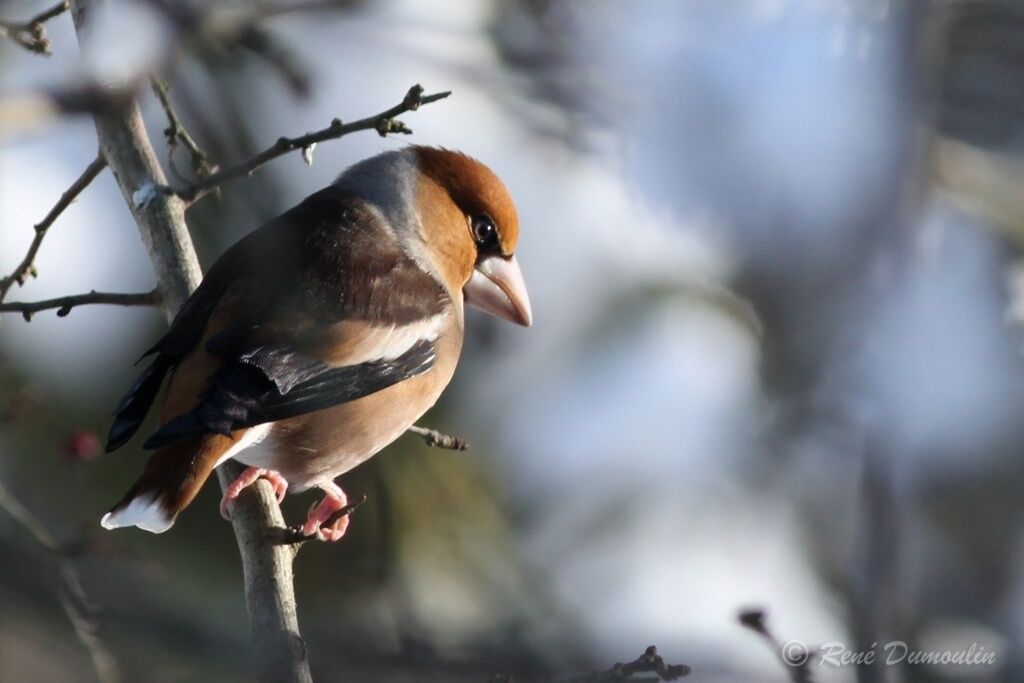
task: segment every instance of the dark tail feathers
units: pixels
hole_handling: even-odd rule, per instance
[[[108,436],[106,451],[111,452],[126,443],[138,430],[145,418],[162,384],[164,377],[173,368],[170,359],[164,354],[159,354],[141,375],[120,402],[114,412],[115,419]]]

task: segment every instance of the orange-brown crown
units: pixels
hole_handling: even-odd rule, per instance
[[[505,185],[490,168],[473,158],[463,153],[439,148],[415,146],[414,150],[418,158],[420,171],[447,191],[455,205],[467,216],[483,214],[490,216],[498,230],[502,253],[513,254],[519,235],[519,221],[514,203]]]

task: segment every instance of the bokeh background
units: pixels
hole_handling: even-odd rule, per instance
[[[469,453],[432,450],[408,435],[340,481],[349,492],[368,495],[343,543],[304,548],[296,564],[301,622],[316,680],[483,680],[502,671],[527,681],[609,667],[656,643],[666,659],[690,664],[694,681],[787,681],[791,672],[736,617],[743,607],[764,607],[777,637],[860,649],[896,640],[930,652],[982,647],[996,656],[989,666],[812,667],[819,681],[1016,681],[1024,678],[1024,434],[1020,320],[1024,315],[1024,6],[995,0],[467,1],[364,1],[274,17],[265,23],[310,80],[303,98],[258,55],[190,44],[170,64],[162,61],[176,38],[151,3],[110,1],[81,52],[67,15],[48,23],[54,55],[46,60],[0,40],[0,97],[92,79],[120,82],[160,64],[184,123],[217,164],[244,158],[276,139],[382,111],[417,83],[454,96],[405,116],[412,138],[359,134],[319,145],[311,168],[291,154],[192,208],[188,223],[206,266],[240,236],[317,189],[355,160],[412,142],[457,148],[484,160],[504,178],[518,203],[523,227],[519,252],[536,312],[528,331],[470,312],[464,361],[442,402],[421,423],[470,440]],[[105,435],[110,411],[135,375],[132,363],[165,326],[155,310],[95,306],[0,320],[0,483],[70,549],[106,644],[128,681],[242,681],[251,678],[239,559],[212,483],[168,535],[100,532],[98,518],[136,477],[145,457],[137,441],[113,455],[95,455],[90,440]],[[0,512],[0,681],[92,681],[90,659],[64,614],[54,560],[10,517]],[[144,248],[108,170],[56,222],[37,260],[38,278],[10,291],[9,302],[97,290],[145,291],[155,284]],[[20,260],[41,217],[97,152],[88,115],[0,131],[0,270],[8,274]],[[150,134],[163,155],[163,112],[147,89],[142,97]],[[48,3],[0,2],[0,16],[26,18]],[[286,516],[298,520],[313,499],[311,493],[287,502]],[[179,149],[175,166],[187,177],[189,157]],[[250,12],[252,4],[222,5],[225,12]]]

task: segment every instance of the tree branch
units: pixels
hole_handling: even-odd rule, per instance
[[[407,432],[422,437],[428,447],[438,447],[444,449],[463,451],[469,450],[469,444],[464,440],[432,429],[414,425],[407,430]]]
[[[177,173],[174,163],[174,152],[179,141],[190,152],[192,169],[196,176],[203,178],[218,170],[209,164],[207,155],[199,146],[181,123],[171,102],[168,87],[161,79],[154,77],[151,81],[152,88],[168,119],[168,126],[164,131],[169,150],[168,155],[169,167]]]
[[[562,683],[619,683],[632,680],[639,681],[673,681],[689,675],[691,671],[689,666],[682,664],[667,664],[657,652],[657,648],[652,645],[647,647],[644,653],[635,660],[625,663],[617,663],[609,670],[584,674],[565,679]],[[497,683],[511,682],[511,678],[506,675],[494,676],[491,680]],[[652,673],[655,677],[634,678],[635,674]]]
[[[413,131],[395,117],[417,109],[421,106],[446,98],[450,95],[450,91],[424,95],[422,86],[414,85],[408,92],[402,102],[378,114],[346,124],[336,117],[327,128],[293,138],[281,137],[272,145],[254,156],[218,171],[184,188],[159,187],[160,193],[175,195],[189,203],[194,202],[218,186],[235,179],[248,176],[275,158],[296,150],[303,150],[307,155],[307,162],[311,163],[312,148],[319,142],[338,138],[358,131],[375,130],[383,137],[390,133],[408,134]]]
[[[265,17],[261,11],[253,11],[242,14],[217,11],[217,3],[185,3],[168,0],[148,0],[149,4],[163,14],[176,28],[181,35],[197,37],[206,46],[246,49],[267,63],[279,73],[293,92],[301,97],[307,97],[311,90],[310,80],[303,65],[297,57],[288,47],[260,25],[259,21]]]
[[[297,552],[298,546],[317,537],[303,535],[301,525],[284,528],[272,529],[270,535],[272,542],[278,545],[286,545],[296,546],[295,552]],[[343,507],[332,514],[321,526],[325,528],[331,527],[341,518],[349,515],[365,503],[368,498],[364,495],[360,495]]]
[[[94,290],[84,294],[72,295],[34,302],[16,302],[0,303],[0,312],[20,312],[26,322],[30,322],[32,315],[40,311],[51,309],[57,309],[57,316],[66,317],[74,307],[89,304],[108,304],[124,306],[155,306],[160,303],[159,291],[155,289],[149,292],[141,293],[116,293],[98,292]]]
[[[809,667],[811,660],[811,653],[807,648],[793,640],[784,645],[768,627],[765,610],[756,608],[743,610],[739,613],[738,618],[741,625],[760,635],[765,642],[773,651],[781,663],[786,669],[792,683],[814,683]]]
[[[311,678],[305,648],[299,632],[294,593],[291,549],[271,544],[266,529],[284,526],[283,516],[268,483],[260,482],[244,491],[233,508],[232,523],[241,556],[256,668],[260,679],[277,683],[311,683]],[[135,99],[93,114],[101,149],[115,176],[135,219],[155,270],[165,315],[169,322],[201,279],[201,271],[185,222],[185,204],[177,196],[160,194],[146,203],[133,200],[140,189],[167,184],[146,131],[138,104]],[[95,0],[74,0],[73,17],[80,40]],[[236,463],[226,463],[217,470],[222,488],[226,488],[241,471]]]
[[[0,33],[9,38],[22,47],[34,53],[48,56],[52,54],[50,41],[44,25],[49,20],[58,16],[68,10],[69,6],[68,0],[62,1],[24,22],[17,22],[0,18]]]
[[[101,683],[117,683],[121,678],[117,662],[97,635],[98,626],[93,615],[94,610],[81,582],[76,568],[57,541],[24,505],[0,483],[0,507],[16,522],[49,554],[55,559],[61,582],[60,602],[78,638],[88,651],[97,677]]]
[[[29,276],[36,277],[34,261],[48,230],[59,216],[95,178],[106,166],[106,161],[100,153],[86,168],[76,181],[63,193],[57,202],[40,223],[34,226],[35,234],[26,255],[10,275],[0,279],[0,302],[2,302],[12,285],[16,282],[19,286],[23,285]]]

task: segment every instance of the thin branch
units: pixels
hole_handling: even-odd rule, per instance
[[[2,302],[12,285],[16,282],[19,286],[23,285],[27,278],[36,276],[34,261],[48,230],[53,224],[57,218],[98,175],[106,166],[106,162],[101,153],[90,163],[79,177],[61,196],[55,205],[42,220],[34,226],[35,234],[27,253],[21,262],[9,276],[0,279],[0,302]]]
[[[435,447],[452,450],[465,451],[469,449],[469,444],[464,440],[429,428],[421,427],[414,425],[406,431],[417,436],[422,437],[428,447]]]
[[[781,642],[768,627],[765,610],[756,608],[741,611],[738,616],[740,624],[761,636],[764,641],[772,650],[788,673],[792,683],[809,683],[813,681],[809,667],[811,660],[810,650],[802,643],[795,641]]]
[[[43,525],[29,512],[27,508],[0,483],[0,507],[15,521],[32,536],[35,541],[47,551],[58,555],[62,547]]]
[[[168,126],[164,131],[169,150],[168,157],[170,167],[176,172],[173,156],[179,141],[190,153],[192,169],[197,177],[204,178],[218,170],[209,163],[207,155],[196,142],[182,124],[171,102],[167,84],[159,78],[153,77],[151,81],[152,88],[168,119]]]
[[[256,155],[223,169],[184,188],[161,187],[162,192],[176,195],[189,203],[194,202],[218,186],[235,179],[248,176],[272,160],[293,151],[311,149],[317,143],[338,138],[358,131],[375,130],[382,136],[392,133],[409,134],[413,131],[395,117],[401,114],[417,110],[420,106],[441,100],[451,95],[450,90],[425,96],[423,86],[415,85],[408,91],[402,102],[378,114],[346,124],[336,117],[327,128],[293,138],[281,137],[272,145]]]
[[[103,114],[121,108],[137,94],[151,73],[160,73],[176,60],[184,46],[235,48],[248,50],[280,72],[291,88],[301,95],[309,92],[309,79],[296,56],[278,39],[258,25],[262,19],[284,13],[284,8],[271,8],[265,14],[257,8],[250,14],[216,9],[217,3],[185,3],[166,0],[148,0],[150,4],[167,18],[175,30],[175,36],[147,67],[147,71],[137,71],[125,78],[115,87],[93,79],[79,80],[71,86],[30,90],[0,96],[0,128],[8,135],[27,130],[37,129],[64,114],[80,113]],[[298,3],[290,11],[314,10],[332,3],[320,2]],[[7,22],[8,27],[23,27],[19,22]],[[0,35],[11,32],[12,28],[5,29],[0,24]]]
[[[258,11],[240,15],[216,11],[216,3],[184,3],[167,0],[148,0],[149,4],[164,15],[182,36],[194,36],[203,47],[244,48],[265,61],[281,75],[293,92],[302,97],[307,97],[311,91],[311,84],[305,68],[295,54],[288,47],[260,25],[261,15]]]
[[[651,644],[639,658],[627,663],[616,663],[610,670],[590,673],[568,679],[565,683],[608,683],[632,680],[665,681],[672,681],[687,676],[691,671],[689,666],[682,664],[666,664],[662,657],[658,655],[656,647]],[[634,675],[643,673],[650,673],[655,674],[656,678],[633,679]]]
[[[314,540],[316,536],[307,536],[302,533],[302,526],[298,525],[285,528],[270,529],[270,537],[272,542],[278,545],[291,545],[300,546],[307,541]],[[368,498],[364,495],[360,495],[330,516],[321,526],[326,527],[332,526],[343,517],[348,516],[362,505]]]
[[[32,537],[55,561],[61,581],[60,602],[78,638],[90,655],[97,678],[103,683],[117,683],[121,678],[117,662],[98,636],[98,624],[94,616],[95,611],[85,591],[75,566],[66,555],[62,546],[22,503],[0,483],[0,507]]]
[[[32,52],[47,56],[51,55],[51,42],[43,24],[69,10],[69,0],[62,1],[24,22],[18,22],[0,18],[0,34],[9,38],[22,47]]]
[[[108,304],[124,306],[157,306],[160,302],[160,296],[157,289],[143,293],[114,293],[91,291],[89,293],[72,295],[34,302],[14,302],[0,303],[0,313],[7,312],[17,312],[21,313],[26,322],[30,322],[33,314],[43,310],[56,309],[59,317],[67,316],[75,306],[90,304]]]

